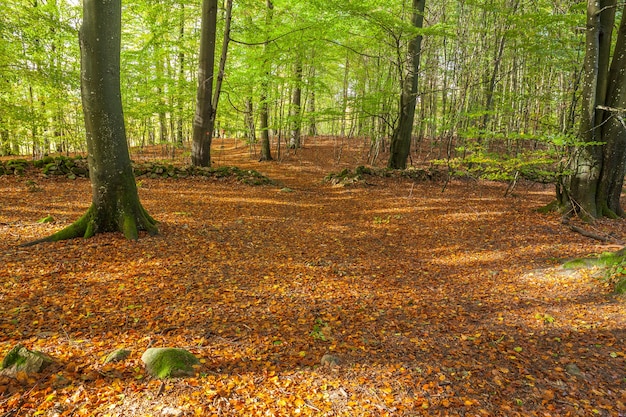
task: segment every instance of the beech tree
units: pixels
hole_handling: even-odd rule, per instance
[[[626,18],[622,17],[619,27],[617,39],[611,58],[612,36],[617,4],[615,0],[587,0],[587,21],[583,87],[582,110],[577,146],[574,147],[570,166],[571,174],[557,195],[562,206],[569,214],[576,213],[586,220],[603,216],[614,217],[623,216],[624,212],[619,202],[625,173],[624,160],[626,153],[626,124],[623,118],[626,105]]]
[[[204,0],[202,7],[202,16],[200,46],[198,74],[198,82],[196,110],[193,122],[193,138],[191,158],[193,165],[207,167],[211,165],[210,154],[210,149],[216,121],[217,110],[225,68],[228,46],[230,39],[230,25],[232,9],[232,0],[226,0],[224,35],[216,84],[213,86],[215,75],[214,65],[215,59],[218,4],[217,0]]]
[[[110,0],[105,2],[98,0],[83,0],[83,23],[79,34],[81,50],[81,93],[85,123],[90,178],[92,187],[92,204],[85,214],[73,224],[50,236],[25,245],[29,245],[78,237],[91,237],[97,233],[121,231],[127,239],[137,239],[139,230],[145,230],[152,234],[158,233],[156,222],[147,212],[140,203],[127,145],[120,89],[121,7],[121,0]]]
[[[390,154],[387,166],[393,169],[402,169],[406,168],[406,162],[410,151],[418,89],[418,84],[420,57],[422,36],[419,33],[410,40],[408,49],[409,61],[409,69],[408,73],[403,81],[403,86],[400,99],[399,116],[399,121],[393,132],[390,148]],[[424,18],[425,0],[413,0],[412,25],[416,28],[422,28]]]
[[[218,7],[217,0],[204,0],[202,4],[202,17],[198,77],[198,82],[196,110],[193,122],[193,138],[191,159],[193,165],[206,167],[210,166],[210,150],[215,120],[215,113],[212,104],[212,96],[214,77],[214,64],[216,44],[217,16]]]

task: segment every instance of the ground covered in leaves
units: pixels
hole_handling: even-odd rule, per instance
[[[572,232],[556,214],[540,214],[535,210],[551,201],[553,189],[530,183],[518,184],[511,195],[504,197],[508,184],[453,179],[442,194],[442,180],[417,181],[401,176],[370,176],[344,187],[322,181],[330,173],[364,164],[361,145],[310,139],[303,149],[284,156],[280,162],[258,163],[245,146],[228,140],[214,143],[214,164],[258,170],[276,183],[254,187],[228,178],[140,179],[139,190],[143,204],[160,223],[160,235],[129,242],[116,233],[25,248],[18,245],[51,233],[79,218],[91,202],[88,179],[44,178],[39,171],[0,177],[0,355],[4,356],[17,342],[50,355],[57,363],[37,376],[0,377],[0,416],[162,416],[259,415],[370,416],[460,415],[614,416],[626,413],[625,321],[626,306],[592,270],[566,271],[558,268],[562,260],[614,249]],[[195,377],[160,381],[149,378],[139,360],[146,347],[185,347],[201,360]],[[601,221],[589,228],[624,239],[626,230],[622,221]],[[122,347],[133,351],[126,361],[102,365],[107,353]]]

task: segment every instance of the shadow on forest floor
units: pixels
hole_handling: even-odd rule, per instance
[[[161,235],[130,242],[115,234],[19,249],[18,244],[50,233],[77,218],[89,206],[89,181],[33,178],[42,191],[28,192],[24,177],[0,177],[0,354],[19,342],[47,353],[59,361],[52,370],[38,378],[0,379],[0,413],[19,409],[23,415],[164,415],[167,406],[184,415],[520,415],[613,415],[626,411],[626,375],[624,359],[624,303],[600,280],[584,270],[571,274],[558,268],[558,260],[600,252],[604,248],[562,226],[557,215],[538,214],[535,209],[551,201],[551,191],[535,184],[520,184],[512,197],[502,198],[507,184],[453,181],[442,194],[441,184],[380,177],[352,187],[333,187],[321,181],[327,173],[362,163],[361,155],[344,150],[339,164],[331,141],[316,141],[280,162],[257,163],[245,148],[225,145],[215,157],[222,164],[253,168],[281,182],[277,186],[252,187],[228,181],[143,179],[139,193],[146,209],[160,221]],[[164,385],[147,377],[138,358],[147,346],[186,347],[203,361],[196,377],[169,381]],[[102,357],[121,346],[133,350],[127,362],[102,366]],[[601,221],[597,225],[623,237],[626,233],[621,221]],[[329,352],[341,359],[338,367],[321,366],[320,359]],[[51,224],[35,223],[48,214],[57,221]]]

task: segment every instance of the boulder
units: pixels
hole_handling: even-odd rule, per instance
[[[11,349],[3,360],[0,369],[0,375],[4,375],[14,377],[20,372],[24,372],[28,374],[40,372],[53,362],[53,360],[42,352],[32,351],[26,348],[23,345],[19,344],[12,349]]]
[[[199,361],[194,355],[184,349],[176,348],[149,348],[143,354],[141,358],[145,365],[146,369],[150,375],[161,379],[171,377],[178,377],[191,376],[195,375],[194,365],[198,365]]]

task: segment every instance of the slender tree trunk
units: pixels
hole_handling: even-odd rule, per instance
[[[254,117],[254,112],[252,98],[248,97],[246,100],[245,107],[244,120],[247,130],[246,134],[249,144],[253,144],[256,143],[256,137]]]
[[[314,89],[310,94],[308,101],[308,105],[309,121],[307,135],[312,137],[317,135],[316,116],[315,117],[316,107],[316,95]]]
[[[158,233],[155,223],[142,206],[139,199],[131,164],[126,137],[120,89],[121,0],[112,0],[105,2],[97,0],[83,0],[83,24],[80,31],[81,57],[81,92],[85,122],[90,178],[92,186],[92,204],[86,213],[72,225],[46,238],[27,244],[28,245],[49,241],[55,241],[82,236],[86,238],[98,233],[120,231],[129,239],[138,239],[138,230],[146,230],[153,234]]]
[[[269,129],[269,119],[268,96],[270,69],[270,63],[268,57],[268,42],[265,41],[263,55],[264,53],[265,76],[261,83],[260,106],[259,110],[260,114],[261,148],[260,161],[270,161],[273,159],[271,153]],[[268,30],[272,20],[273,12],[273,4],[270,0],[266,0],[267,13],[266,18],[266,23]]]
[[[206,167],[211,166],[210,153],[215,117],[212,102],[216,32],[218,7],[217,0],[203,0],[202,7],[201,40],[199,59],[198,84],[195,116],[193,122],[193,138],[191,159],[193,165]]]
[[[347,53],[344,68],[343,84],[342,93],[342,110],[341,131],[340,135],[345,138],[346,132],[346,128],[348,116],[347,114],[348,102],[348,88],[349,66],[350,62],[349,61],[349,56]]]
[[[291,105],[290,109],[291,123],[291,133],[289,147],[292,149],[300,148],[301,144],[301,112],[302,90],[302,64],[300,60],[297,61],[295,69],[295,84],[293,88]]]
[[[213,125],[214,125],[218,107],[224,77],[228,51],[228,47],[230,42],[230,33],[232,14],[232,10],[233,0],[226,0],[224,31],[222,47],[215,90],[212,101],[213,113]]]
[[[406,168],[406,164],[410,150],[418,88],[419,68],[422,36],[418,35],[412,39],[409,44],[409,55],[411,59],[411,66],[408,74],[404,80],[400,101],[400,112],[398,124],[394,130],[391,140],[390,154],[387,166],[392,169],[402,169]],[[423,27],[425,0],[413,0],[413,10],[412,23],[414,27],[419,28]]]
[[[184,139],[183,134],[183,123],[184,101],[183,97],[185,76],[185,55],[183,45],[185,29],[185,14],[184,3],[181,3],[178,44],[179,49],[178,58],[179,63],[178,74],[178,95],[177,99],[178,103],[177,113],[176,140],[178,146],[182,147]]]

